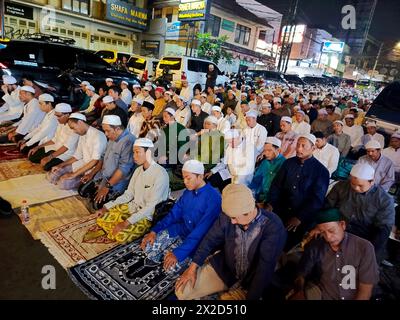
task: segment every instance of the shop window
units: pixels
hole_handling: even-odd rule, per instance
[[[75,12],[80,14],[87,15],[89,14],[90,0],[62,0],[62,7],[64,10],[71,11]]]
[[[244,45],[248,45],[250,40],[251,28],[238,24],[237,23],[235,34],[235,42]]]
[[[210,33],[213,37],[218,37],[219,35],[221,23],[221,18],[213,15],[210,15],[209,19],[207,22],[207,29],[206,33]]]
[[[22,26],[26,27],[27,24],[26,21],[22,20],[19,20],[19,25]]]

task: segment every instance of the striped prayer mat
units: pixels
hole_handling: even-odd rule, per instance
[[[10,179],[30,175],[41,174],[45,172],[40,165],[31,163],[27,160],[23,159],[18,159],[14,160],[0,161],[0,181],[4,181]]]
[[[102,230],[96,223],[96,219],[103,214],[95,213],[53,229],[39,234],[41,242],[47,247],[49,251],[60,264],[66,269],[84,261],[91,259],[108,250],[116,246],[118,243],[107,238],[106,234]]]

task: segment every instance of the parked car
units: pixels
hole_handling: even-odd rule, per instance
[[[123,52],[119,52],[116,50],[100,50],[95,52],[96,55],[108,63],[113,64],[119,62],[117,61],[122,61],[122,58],[125,57],[127,58],[127,62],[130,59],[131,55],[130,53]]]
[[[218,76],[216,81],[216,85],[228,83],[230,79],[222,73],[219,69],[213,62],[201,59],[189,57],[167,56],[162,58],[159,62],[157,66],[156,73],[156,79],[163,76],[163,71],[167,68],[172,76],[172,82],[177,88],[181,88],[181,80],[183,72],[186,75],[188,83],[193,87],[197,84],[200,84],[203,90],[205,88],[207,72],[210,64],[214,65],[214,69],[218,71]]]
[[[93,86],[97,87],[104,84],[104,80],[108,77],[113,78],[116,84],[124,80],[131,84],[137,83],[139,79],[131,73],[117,70],[112,66],[96,55],[87,50],[62,43],[56,38],[45,37],[32,40],[13,40],[5,42],[1,42],[0,51],[0,75],[5,74],[12,74],[18,81],[25,75],[31,76],[37,81],[43,84],[48,85],[57,89],[53,93],[57,96],[58,100],[73,102],[72,91],[78,86],[80,82],[85,80],[90,82]]]
[[[248,70],[248,74],[249,74],[258,82],[261,78],[268,83],[269,82],[275,82],[283,84],[288,84],[287,80],[284,77],[282,73],[274,71],[262,70]]]
[[[299,85],[306,85],[306,83],[298,76],[300,75],[294,74],[283,74],[284,79],[290,84]]]
[[[132,55],[127,64],[128,66],[129,71],[132,72],[143,82],[147,81],[154,78],[159,60],[154,58],[136,55]]]
[[[321,85],[328,85],[329,83],[326,78],[318,76],[306,76],[301,79],[307,84],[310,85],[316,85],[314,84]]]
[[[376,121],[378,127],[385,131],[388,135],[396,131],[400,130],[400,81],[395,81],[386,86],[378,96],[373,102],[365,117],[366,121]]]

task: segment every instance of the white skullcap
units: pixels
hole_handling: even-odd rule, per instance
[[[207,98],[209,96],[205,93],[203,93],[202,92],[201,97]]]
[[[220,112],[222,111],[220,106],[212,106],[211,111],[215,111]]]
[[[143,90],[147,91],[151,91],[152,89],[152,87],[150,86],[147,86],[143,87]]]
[[[375,127],[376,128],[377,127],[376,123],[372,121],[368,121],[366,124],[366,127]]]
[[[170,91],[166,91],[165,94],[167,94],[171,96],[174,94]]]
[[[280,121],[284,121],[289,123],[292,124],[292,118],[287,116],[283,116]]]
[[[121,84],[129,85],[128,84],[128,82],[124,80],[120,82],[122,83]]]
[[[400,139],[400,132],[396,132],[392,134],[391,137],[391,138],[395,138]]]
[[[320,109],[319,111],[318,109],[318,114],[323,115],[328,115],[328,111],[327,113],[326,109]]]
[[[69,118],[70,119],[74,119],[81,120],[86,122],[87,121],[86,116],[80,113],[72,113]]]
[[[344,126],[343,120],[342,122],[341,120],[337,120],[333,122],[334,124],[337,123],[343,126]]]
[[[70,113],[72,112],[72,108],[71,108],[70,104],[64,103],[60,103],[55,106],[55,112],[64,113]]]
[[[247,98],[248,94],[246,92],[242,92],[241,95],[242,96],[246,96]]]
[[[281,103],[282,102],[281,98],[277,97],[276,96],[273,100],[274,103]]]
[[[303,138],[307,139],[314,145],[315,145],[317,138],[312,134],[302,134],[304,135],[299,135],[298,139]]]
[[[298,106],[294,106],[293,109],[295,111],[301,110],[301,107],[297,105]]]
[[[204,174],[204,164],[197,160],[189,160],[185,162],[183,166],[182,171],[184,171],[196,174]]]
[[[154,146],[153,142],[150,139],[146,138],[138,138],[140,139],[136,139],[134,143],[134,146],[141,147],[149,148],[153,148]]]
[[[44,102],[54,102],[54,97],[52,95],[45,93],[43,94],[41,94],[38,98],[39,101]]]
[[[271,108],[271,104],[268,102],[262,102],[261,106],[262,110],[264,108]]]
[[[255,110],[251,110],[247,112],[246,113],[246,117],[250,117],[257,118],[258,115],[256,111]]]
[[[136,97],[132,100],[135,102],[140,105],[143,105],[144,100],[142,99],[136,98]]]
[[[228,140],[236,138],[238,138],[240,135],[239,131],[236,129],[231,129],[227,131],[226,132],[224,136],[225,139]]]
[[[279,148],[281,147],[281,140],[275,137],[267,137],[265,144],[271,144]]]
[[[372,180],[374,179],[375,171],[373,167],[366,163],[360,163],[355,165],[354,165],[350,173],[350,175],[356,178],[363,180]]]
[[[102,99],[103,103],[107,104],[108,103],[114,102],[114,98],[111,96],[108,95],[106,96]]]
[[[95,92],[95,88],[91,85],[88,85],[87,84],[86,89],[91,91],[94,92]]]
[[[203,121],[212,123],[216,125],[218,124],[218,119],[216,117],[212,116],[209,116]]]
[[[131,87],[134,88],[140,88],[142,87],[138,84],[135,84]]]
[[[345,119],[349,118],[354,119],[354,115],[350,114],[347,114],[345,117]]]
[[[105,81],[108,82],[113,82],[113,79],[111,78],[106,78]]]
[[[175,116],[176,113],[174,109],[169,107],[164,110],[164,111],[169,113],[170,115]]]
[[[305,112],[301,110],[297,110],[296,113],[297,114],[298,113],[303,115],[304,117],[306,115]]]
[[[35,94],[35,89],[33,87],[29,86],[22,86],[20,89],[20,91],[24,91],[29,92],[33,94]]]
[[[380,143],[378,141],[374,140],[370,140],[369,142],[365,144],[365,149],[381,149],[382,147]]]
[[[263,94],[266,95],[272,95],[273,97],[273,92],[269,90],[268,90]]]
[[[187,101],[188,100],[184,97],[180,95],[179,96],[175,96],[183,102],[186,103]],[[200,104],[201,106],[201,103]]]
[[[106,124],[110,125],[119,126],[122,124],[120,117],[116,115],[105,115],[103,118],[102,124]]]
[[[9,85],[16,84],[17,81],[16,80],[13,76],[7,75],[3,75],[3,82],[5,85]]]
[[[87,86],[91,84],[87,81],[83,81],[82,80],[81,85]]]

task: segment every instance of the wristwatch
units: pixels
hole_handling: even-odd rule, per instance
[[[109,189],[112,188],[112,185],[107,181],[105,185],[105,187]]]

